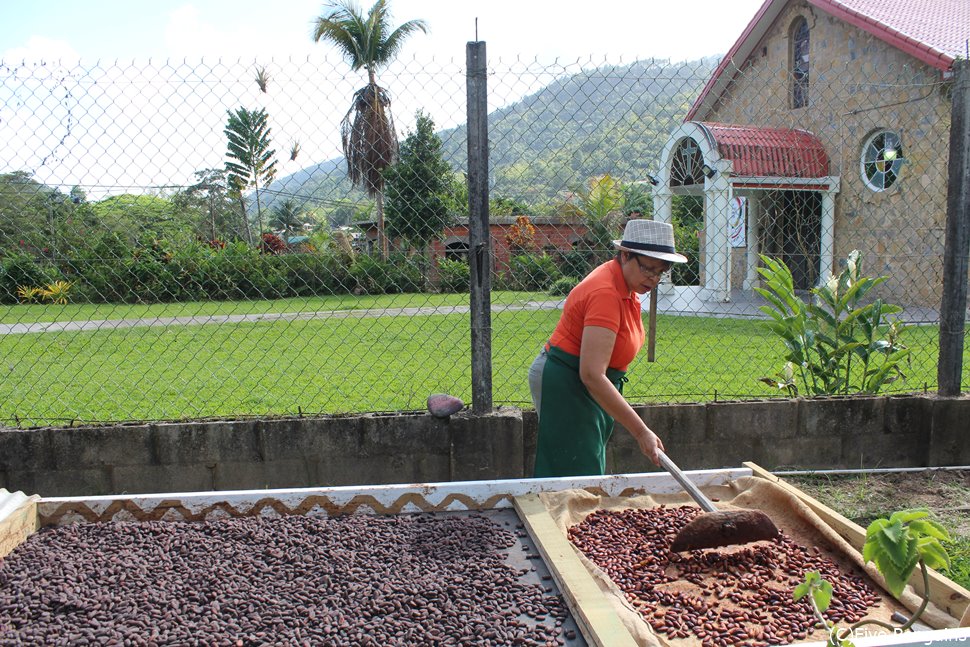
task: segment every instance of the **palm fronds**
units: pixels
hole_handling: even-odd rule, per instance
[[[382,191],[384,184],[382,171],[397,161],[398,147],[396,131],[390,109],[390,97],[386,90],[374,84],[369,84],[355,93],[351,107],[341,121],[341,137],[350,179],[355,186],[363,186],[371,197]]]

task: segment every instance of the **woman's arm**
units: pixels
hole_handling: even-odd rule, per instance
[[[662,442],[638,415],[606,376],[606,372],[616,339],[616,333],[607,328],[596,326],[585,326],[580,347],[580,378],[595,401],[612,417],[629,431],[637,441],[641,450],[655,465],[659,465],[658,449],[664,450]]]

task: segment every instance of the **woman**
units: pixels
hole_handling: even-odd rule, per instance
[[[672,225],[638,218],[627,223],[622,240],[613,241],[619,251],[615,258],[597,267],[569,293],[560,319],[549,341],[534,362],[529,372],[530,390],[540,420],[534,476],[543,477],[604,474],[605,470],[605,448],[616,420],[633,435],[644,455],[659,466],[658,450],[664,450],[662,442],[624,399],[622,391],[626,370],[645,341],[639,295],[654,290],[674,262],[686,262],[687,258],[675,251]]]

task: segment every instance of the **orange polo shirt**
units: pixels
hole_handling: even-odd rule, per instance
[[[638,295],[627,288],[619,261],[613,259],[597,267],[568,294],[564,307],[563,313],[548,343],[568,353],[579,356],[583,329],[587,326],[597,326],[609,329],[616,333],[616,340],[609,363],[610,368],[625,371],[644,344],[645,336],[641,313],[641,305]]]

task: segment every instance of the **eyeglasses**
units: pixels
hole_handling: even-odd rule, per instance
[[[633,257],[642,275],[647,278],[661,280],[666,276],[668,276],[670,271],[669,269],[659,270],[654,269],[641,263],[637,255],[631,254]]]

